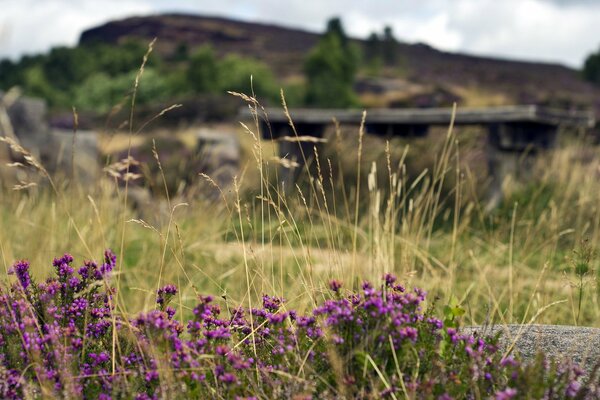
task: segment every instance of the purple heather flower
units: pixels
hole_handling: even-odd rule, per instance
[[[581,383],[576,380],[572,380],[569,384],[566,390],[566,397],[572,398],[576,397],[578,393],[581,388]]]
[[[150,382],[154,380],[158,380],[159,376],[158,372],[155,370],[150,370],[145,373],[145,378],[146,382]]]
[[[116,266],[116,261],[117,259],[115,254],[109,249],[107,249],[104,254],[104,262],[101,267],[101,270],[102,276],[105,276],[113,270]]]
[[[329,282],[329,288],[333,291],[337,293],[341,289],[342,285],[342,282],[334,279]]]
[[[168,319],[173,319],[173,318],[176,313],[176,309],[172,307],[168,306],[165,309],[166,314],[167,312]]]
[[[226,384],[231,384],[236,382],[237,380],[234,374],[230,373],[223,373],[223,374],[219,376],[219,380]]]
[[[158,289],[157,294],[157,298],[156,302],[160,305],[164,305],[177,293],[177,289],[175,285],[170,284]]]
[[[205,337],[208,339],[227,339],[231,337],[231,334],[229,329],[224,327],[221,327],[214,330],[208,330],[204,332]]]
[[[501,366],[504,367],[508,365],[511,366],[517,366],[518,364],[518,363],[515,359],[510,356],[509,357],[503,358],[500,363]]]
[[[56,269],[59,277],[63,282],[69,277],[73,274],[74,270],[70,265],[73,261],[73,257],[69,254],[65,253],[62,257],[53,259],[53,265]]]
[[[22,261],[17,261],[9,271],[9,273],[14,273],[19,281],[23,289],[27,289],[31,283],[31,278],[29,274],[29,269],[30,265],[28,261],[24,260],[20,260]]]
[[[263,295],[262,299],[264,308],[272,312],[276,312],[285,301],[285,299],[274,296]]]
[[[496,393],[495,399],[498,400],[509,400],[515,397],[517,393],[517,390],[513,388],[508,388],[504,390]]]
[[[393,287],[394,282],[398,279],[397,278],[395,275],[388,273],[387,272],[384,276],[384,280],[387,287]]]

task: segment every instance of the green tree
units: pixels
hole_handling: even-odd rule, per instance
[[[0,89],[7,90],[14,86],[18,85],[22,78],[22,74],[17,63],[15,63],[9,59],[4,59],[0,61]]]
[[[63,102],[67,100],[68,96],[63,92],[56,90],[46,76],[41,65],[33,65],[24,71],[24,73],[22,85],[25,93],[32,96],[44,98],[52,105],[62,104]]]
[[[95,67],[93,54],[81,48],[54,47],[45,58],[43,65],[44,73],[48,80],[56,90],[65,91],[70,91],[72,87],[80,83],[88,76],[94,72]]]
[[[212,49],[210,46],[204,46],[199,49],[191,56],[187,71],[187,79],[192,90],[197,93],[212,93],[218,91],[219,87],[218,79],[219,71],[216,58]]]
[[[600,48],[598,51],[589,55],[585,60],[582,72],[583,78],[588,81],[597,85],[600,85]]]
[[[231,91],[248,94],[254,93],[259,99],[277,100],[279,91],[274,77],[268,66],[260,61],[249,58],[244,58],[233,54],[226,57],[219,65],[219,87],[222,92]]]
[[[396,63],[397,59],[397,45],[398,43],[393,34],[393,29],[389,26],[385,26],[384,28],[382,46],[382,56],[384,61],[386,65],[392,65]]]
[[[365,57],[367,62],[370,63],[381,57],[381,44],[382,46],[381,40],[376,32],[372,32],[369,36],[366,41],[365,48]]]
[[[304,67],[307,80],[306,104],[324,107],[347,107],[356,104],[356,100],[353,90],[353,86],[358,64],[358,51],[349,41],[338,18],[334,18],[328,22],[326,31],[308,57]]]

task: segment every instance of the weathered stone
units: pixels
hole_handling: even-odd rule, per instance
[[[47,106],[44,100],[32,98],[21,97],[6,105],[6,110],[9,117],[12,130],[21,145],[29,151],[35,156],[41,158],[42,149],[48,146],[51,140],[47,123]]]
[[[489,337],[500,333],[500,344],[503,350],[509,349],[514,344],[514,351],[526,360],[532,360],[540,350],[549,357],[556,359],[568,358],[576,362],[586,370],[591,371],[600,361],[600,328],[552,325],[514,325],[480,326],[463,328],[466,333]]]
[[[204,173],[212,178],[221,188],[225,188],[231,185],[234,177],[239,172],[240,154],[240,146],[238,138],[233,133],[204,129],[200,129],[196,136],[197,143],[196,148],[196,152],[198,159],[198,173]]]
[[[43,150],[48,153],[47,157],[50,163],[49,168],[56,173],[77,181],[83,183],[94,183],[100,175],[99,155],[98,144],[98,136],[96,132],[92,131],[77,131],[76,133],[68,130],[52,130],[50,135],[51,137],[51,145]]]

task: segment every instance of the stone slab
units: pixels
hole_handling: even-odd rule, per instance
[[[526,360],[532,360],[540,350],[549,357],[556,359],[568,358],[576,362],[585,369],[589,371],[600,361],[600,328],[554,325],[522,325],[515,324],[511,325],[479,326],[462,328],[465,333],[487,336],[493,336],[500,332],[500,344],[505,350],[514,344],[514,350]]]

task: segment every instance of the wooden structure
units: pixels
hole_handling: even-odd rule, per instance
[[[534,151],[551,148],[555,145],[558,134],[562,128],[577,129],[591,129],[597,124],[592,112],[562,110],[533,105],[517,105],[511,106],[480,108],[458,108],[454,114],[452,108],[406,109],[375,109],[367,110],[365,125],[366,133],[384,136],[425,136],[431,126],[449,126],[453,119],[454,126],[476,125],[486,127],[488,134],[489,151],[488,155],[489,169],[493,179],[491,201],[497,203],[501,194],[501,184],[505,174],[504,165],[527,149]],[[363,111],[342,109],[290,109],[289,113],[296,129],[297,137],[290,125],[289,119],[282,109],[268,109],[260,112],[262,138],[269,140],[279,140],[279,154],[302,165],[304,158],[312,155],[313,141],[297,140],[306,137],[322,137],[326,127],[335,120],[344,125],[361,123]],[[300,168],[282,175],[288,186],[296,179]],[[246,118],[251,116],[250,110],[246,109],[241,112],[241,117]]]

